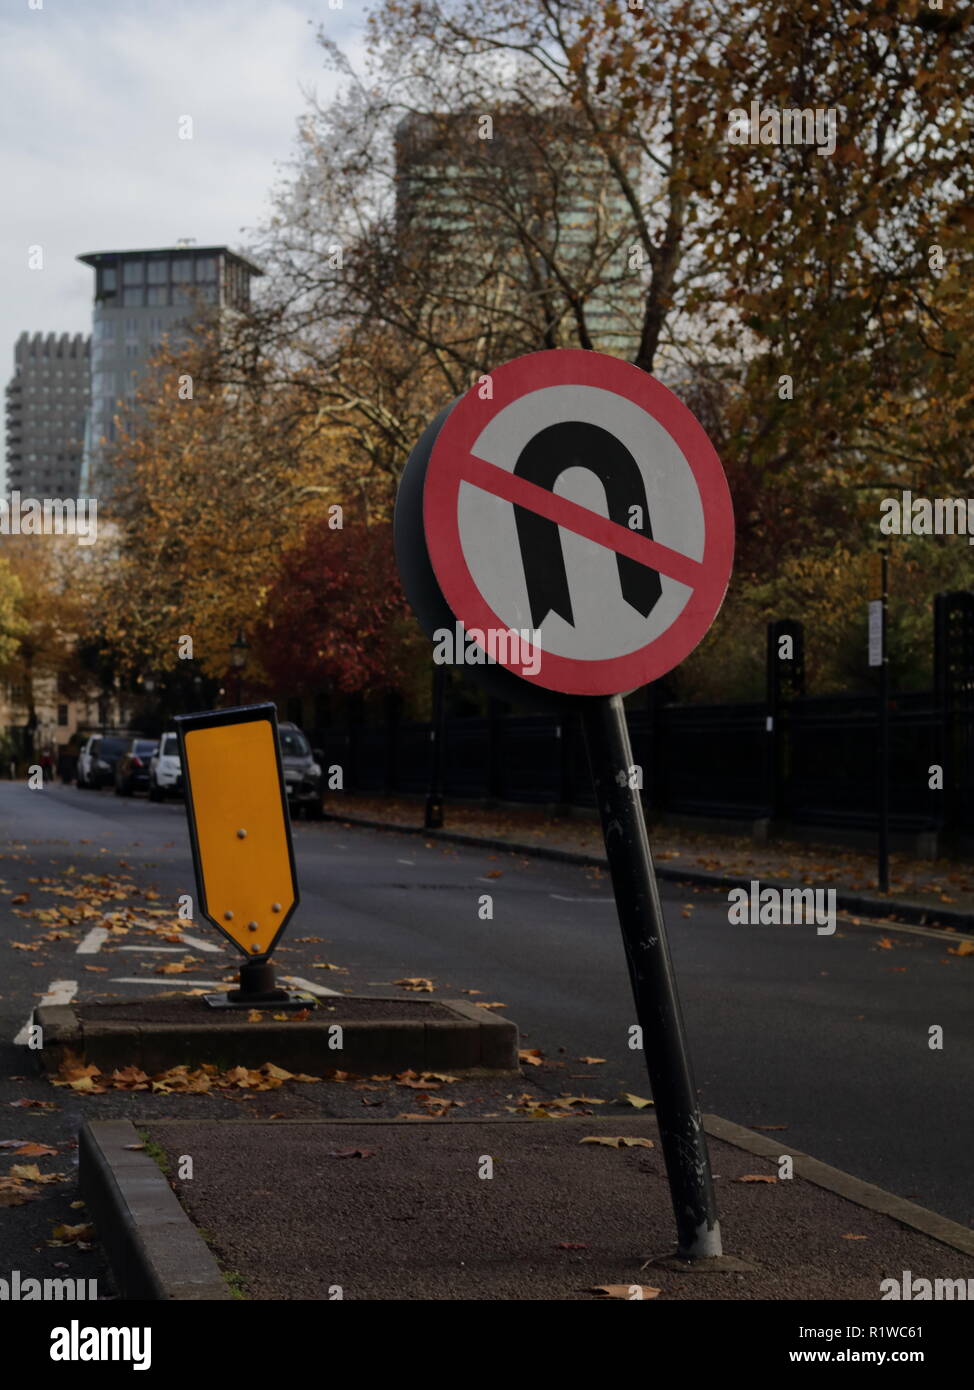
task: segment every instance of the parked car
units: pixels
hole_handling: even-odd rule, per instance
[[[101,735],[94,735],[87,738],[80,749],[77,762],[75,780],[79,789],[92,789],[97,785],[96,778],[96,768],[98,751],[101,741]]]
[[[116,765],[120,757],[131,744],[131,735],[103,735],[99,738],[97,750],[92,759],[92,770],[88,786],[98,789],[114,782]]]
[[[158,745],[156,741],[140,737],[135,737],[128,741],[116,764],[114,775],[114,787],[116,795],[131,795],[138,790],[148,790],[150,761],[156,752]]]
[[[322,769],[303,732],[294,723],[284,722],[279,725],[279,738],[284,779],[289,807],[296,816],[303,808],[308,819],[320,819],[323,813],[323,784]]]
[[[181,794],[183,789],[182,774],[178,736],[174,731],[163,734],[158,750],[150,760],[148,786],[150,800],[161,801],[170,793]]]

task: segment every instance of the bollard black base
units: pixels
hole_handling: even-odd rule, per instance
[[[440,797],[429,796],[426,802],[424,824],[424,829],[442,829],[444,824],[444,810],[443,801]]]
[[[204,995],[205,1002],[211,1007],[238,1009],[271,1006],[286,1009],[316,1008],[316,1000],[309,994],[289,992],[276,985],[273,965],[266,959],[244,961],[240,969],[240,988],[228,991],[226,995]]]

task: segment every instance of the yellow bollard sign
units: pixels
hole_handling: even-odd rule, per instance
[[[177,717],[189,827],[201,914],[251,959],[269,957],[299,900],[288,811],[280,756],[275,705],[268,704]]]

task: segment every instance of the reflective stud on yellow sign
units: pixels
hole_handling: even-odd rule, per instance
[[[266,957],[272,951],[299,898],[279,748],[275,705],[263,704],[249,707],[177,717],[190,833],[201,915],[232,941],[248,957]]]

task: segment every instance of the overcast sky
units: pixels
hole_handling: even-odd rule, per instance
[[[296,120],[305,107],[302,89],[314,88],[323,100],[336,88],[315,36],[319,27],[353,52],[360,52],[365,0],[281,0],[0,0],[0,182],[5,210],[0,215],[0,384],[11,376],[13,345],[20,331],[90,332],[94,272],[74,259],[86,251],[168,246],[181,237],[240,247],[267,211],[267,194],[276,177],[275,166],[291,155]],[[28,270],[28,246],[43,246],[44,269]],[[194,139],[178,139],[179,117],[193,117]]]

